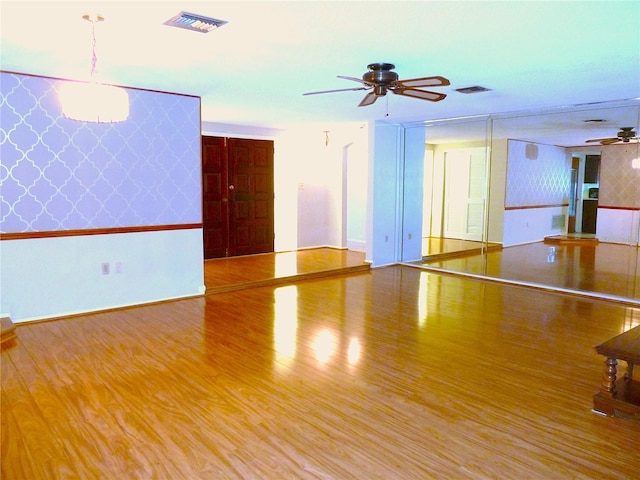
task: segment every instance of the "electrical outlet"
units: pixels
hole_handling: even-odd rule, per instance
[[[107,262],[101,264],[101,271],[103,275],[107,275],[110,274],[110,264]]]

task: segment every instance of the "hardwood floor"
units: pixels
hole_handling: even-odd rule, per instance
[[[531,283],[587,292],[594,292],[616,297],[640,300],[640,253],[637,247],[602,242],[585,246],[578,243],[551,245],[540,242],[489,251],[484,255],[474,254],[450,258],[436,258],[420,263],[431,268]],[[549,258],[549,247],[555,248],[555,255]]]
[[[206,293],[217,293],[259,286],[285,284],[292,281],[313,278],[317,278],[338,273],[351,273],[370,270],[370,264],[365,261],[365,253],[343,249],[339,249],[324,247],[291,251],[206,260],[204,266]]]
[[[441,260],[445,258],[451,258],[472,255],[478,255],[485,251],[498,250],[502,248],[500,244],[496,243],[486,243],[481,242],[457,239],[438,237],[423,237],[422,242],[422,249],[423,261],[428,261],[437,259]]]
[[[272,285],[47,322],[17,325],[17,341],[1,352],[1,479],[103,478],[108,479],[349,479],[637,479],[640,468],[640,427],[637,422],[592,414],[592,396],[598,389],[604,361],[593,346],[640,323],[640,310],[616,303],[428,272],[410,267],[397,266],[283,285]]]

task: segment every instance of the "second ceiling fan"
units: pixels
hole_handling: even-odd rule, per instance
[[[596,142],[605,145],[609,145],[620,142],[628,143],[632,140],[638,140],[639,138],[636,133],[633,129],[633,127],[621,127],[620,131],[618,132],[616,137],[594,139],[586,140],[586,143],[592,143]]]
[[[446,94],[421,89],[424,87],[434,87],[450,85],[449,79],[439,76],[433,76],[403,80],[399,80],[398,74],[393,71],[395,65],[388,63],[373,63],[368,65],[368,71],[363,75],[361,79],[347,76],[337,76],[339,78],[357,82],[362,85],[359,87],[303,93],[303,95],[311,95],[347,91],[370,90],[359,104],[359,106],[367,106],[372,104],[380,97],[385,96],[388,91],[396,94],[424,100],[436,102],[444,99]]]

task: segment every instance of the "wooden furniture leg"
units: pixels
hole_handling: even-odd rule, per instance
[[[605,371],[602,383],[601,384],[600,392],[604,395],[611,397],[615,395],[616,391],[617,367],[618,361],[614,358],[608,357],[605,363]]]

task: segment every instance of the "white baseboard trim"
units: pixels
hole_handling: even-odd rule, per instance
[[[18,319],[13,319],[13,324],[47,321],[79,316],[132,308],[185,299],[199,297],[204,294],[198,293],[196,294],[188,294],[180,296],[170,297],[143,302],[139,302],[109,307],[98,308],[87,310],[82,310],[60,313],[53,315],[49,315],[29,317]],[[205,290],[204,285],[198,289],[200,290]]]

